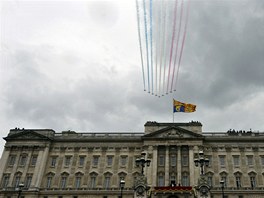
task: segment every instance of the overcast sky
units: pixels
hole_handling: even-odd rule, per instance
[[[5,1],[1,2],[1,55],[0,78],[0,136],[5,138],[11,128],[49,128],[59,132],[66,130],[73,130],[79,132],[143,132],[145,121],[173,122],[172,103],[172,98],[197,105],[197,111],[193,113],[174,113],[175,122],[201,121],[204,132],[225,132],[229,129],[264,131],[264,0],[191,0],[189,20],[185,45],[179,76],[177,91],[163,97],[155,97],[143,91],[143,84],[137,31],[136,8],[134,0],[91,1]],[[0,141],[1,152],[5,143],[4,139]]]

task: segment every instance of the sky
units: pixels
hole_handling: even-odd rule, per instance
[[[52,129],[59,133],[65,130],[72,130],[78,132],[143,132],[146,121],[169,122],[183,122],[198,121],[202,123],[204,132],[225,132],[230,129],[241,130],[250,130],[264,132],[264,71],[264,0],[191,0],[187,32],[176,92],[160,97],[156,97],[144,92],[137,30],[136,5],[134,0],[120,0],[46,1],[3,0],[0,4],[1,45],[0,54],[0,137],[6,137],[10,129],[17,127],[35,129]],[[173,98],[188,103],[196,104],[197,108],[195,113],[172,113],[172,102]],[[0,153],[4,147],[5,141],[0,139]]]

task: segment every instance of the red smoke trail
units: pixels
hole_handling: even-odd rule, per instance
[[[182,56],[184,45],[187,31],[188,17],[189,13],[190,1],[188,1],[187,9],[186,14],[186,19],[184,31],[184,35],[183,37],[182,44],[180,54],[178,65],[178,68],[176,77],[175,86],[175,90],[173,91],[176,91],[176,86],[178,79],[179,70]]]
[[[171,87],[170,92],[172,92],[173,83],[174,79],[175,69],[177,61],[178,49],[179,41],[181,30],[182,19],[183,11],[183,0],[182,0],[181,7],[180,17],[179,26],[178,36],[177,38],[176,51],[174,61],[173,73],[172,78]]]
[[[167,89],[167,94],[168,92],[169,86],[170,76],[171,74],[170,73],[171,65],[172,57],[174,46],[175,35],[176,27],[177,10],[177,6],[178,0],[176,0],[174,8],[174,12],[173,25],[173,32],[171,45],[170,54],[169,67],[168,74]]]

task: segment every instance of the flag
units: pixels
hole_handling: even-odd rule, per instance
[[[187,113],[196,111],[196,105],[192,104],[183,103],[179,101],[173,99],[173,110],[174,114],[176,112],[185,112]]]

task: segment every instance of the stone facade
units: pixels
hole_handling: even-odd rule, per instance
[[[167,123],[147,122],[143,133],[79,133],[72,131],[66,131],[58,133],[50,129],[11,129],[8,136],[4,138],[6,142],[0,163],[0,197],[15,197],[38,198],[117,198],[121,194],[120,181],[125,179],[125,185],[121,195],[125,198],[141,197],[140,190],[144,189],[146,191],[143,197],[164,198],[188,198],[201,197],[222,198],[223,194],[229,198],[264,198],[264,133],[239,131],[240,132],[231,131],[219,133],[203,133],[201,123],[192,121],[188,123]],[[209,161],[209,166],[196,167],[193,160],[198,158],[201,151]],[[151,161],[150,166],[140,167],[136,166],[136,159],[141,158],[142,151],[147,154],[143,158]],[[23,188],[19,191],[19,183],[24,183]],[[224,180],[224,189],[219,183]],[[200,174],[203,167],[204,175]],[[141,183],[145,188],[140,188]]]

